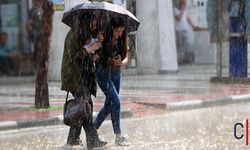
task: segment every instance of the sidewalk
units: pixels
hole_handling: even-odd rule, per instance
[[[210,84],[210,78],[215,76],[215,66],[203,65],[201,66],[181,66],[180,71],[176,74],[141,75],[129,76],[124,76],[123,78],[121,91],[122,107],[122,117],[138,117],[147,115],[158,114],[168,111],[197,108],[221,105],[243,102],[250,102],[250,85],[234,84]],[[14,128],[27,127],[32,126],[57,124],[62,123],[62,109],[49,111],[45,110],[37,111],[26,109],[34,106],[35,78],[33,77],[13,78],[15,77],[8,78],[0,78],[0,130]],[[50,105],[62,107],[65,100],[66,92],[60,91],[60,82],[49,82]],[[94,111],[98,112],[102,106],[105,98],[99,88],[97,98],[93,98],[94,102]]]

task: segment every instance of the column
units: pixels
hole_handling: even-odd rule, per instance
[[[137,34],[137,64],[138,62],[137,68],[137,72],[140,74],[153,74],[158,73],[159,69],[160,62],[159,43],[159,29],[158,12],[157,5],[158,5],[155,0],[154,1],[150,0],[137,0],[136,3],[136,11],[137,17],[140,21],[140,25]]]
[[[177,57],[176,47],[175,36],[174,21],[173,12],[173,8],[172,1],[168,0],[158,0],[158,4],[159,22],[159,37],[160,57],[160,66],[159,71],[163,73],[166,72],[175,72],[178,70]]]

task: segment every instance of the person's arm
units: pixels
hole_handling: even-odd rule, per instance
[[[91,53],[94,52],[101,47],[101,44],[98,42],[95,43],[91,46],[87,48],[81,47],[83,48],[79,48],[77,45],[79,44],[76,43],[77,41],[74,37],[73,33],[69,33],[69,36],[68,34],[65,40],[65,48],[68,49],[68,54],[70,58],[71,58],[73,62],[77,62],[77,61],[82,59],[87,55],[89,54],[87,53]]]
[[[190,17],[186,18],[188,19],[188,22],[191,27],[192,27],[193,31],[208,31],[208,28],[202,28],[198,26],[195,26],[192,21]]]
[[[73,33],[71,33],[71,30],[66,37],[65,39],[65,43],[64,48],[67,52],[70,59],[70,61],[73,61],[70,63],[76,63],[76,61],[80,59],[85,57],[87,53],[86,50],[81,49],[83,50],[81,50],[77,49],[76,41],[73,36]]]
[[[177,21],[180,21],[182,18],[184,14],[185,9],[184,11],[184,9],[180,10],[179,11],[176,7],[174,10],[174,16]]]
[[[124,66],[127,65],[128,61],[129,61],[128,48],[125,50],[127,51],[125,55],[125,57],[122,61],[122,64],[120,65]]]
[[[187,17],[188,24],[192,27],[193,31],[197,31],[198,29],[198,27],[194,25],[190,17]]]
[[[113,60],[114,65],[117,66],[126,66],[128,62],[129,58],[128,60],[128,52],[127,52],[124,59],[122,60],[121,61],[121,57],[119,54],[116,59],[115,57]]]
[[[125,56],[123,60],[121,60],[121,56],[119,55],[120,56],[115,59],[113,59],[115,67],[116,66],[126,66],[128,62],[129,58],[128,49],[128,38],[127,36],[125,43],[124,50],[125,48]]]
[[[122,61],[122,65],[124,66],[128,64],[129,58],[129,54],[128,49],[129,51],[128,40],[128,36],[126,36],[125,45],[125,56],[123,60]]]
[[[98,62],[99,61],[101,56],[103,52],[103,47],[102,47],[96,51],[92,57],[92,58],[94,62]],[[103,43],[104,41],[104,36],[102,32],[98,32],[97,35],[98,42],[99,42]]]

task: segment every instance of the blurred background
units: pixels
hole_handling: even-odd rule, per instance
[[[204,64],[215,65],[216,63],[216,48],[215,44],[210,42],[210,32],[207,30],[201,30],[193,31],[191,26],[187,24],[187,39],[189,44],[188,48],[193,58],[192,61],[185,63],[178,63],[178,44],[175,33],[175,18],[174,9],[178,8],[179,2],[178,0],[169,1],[129,0],[114,0],[113,3],[121,4],[138,17],[141,22],[138,33],[130,33],[130,45],[131,59],[128,67],[130,71],[125,71],[126,74],[153,74],[161,72],[174,72],[179,70],[178,66],[187,64],[200,65]],[[35,74],[34,60],[34,54],[36,51],[34,47],[35,41],[30,33],[39,31],[39,17],[31,17],[38,13],[39,16],[39,11],[30,11],[34,7],[39,7],[40,0],[2,0],[0,3],[0,31],[7,34],[7,42],[9,49],[8,55],[11,56],[11,60],[7,60],[12,64],[8,67],[1,65],[1,76],[29,76]],[[55,6],[55,11],[53,23],[53,32],[49,57],[49,70],[48,74],[49,80],[60,80],[60,69],[65,35],[69,29],[69,28],[60,21],[64,12],[77,4],[84,2],[84,0],[71,0],[73,1],[54,0]],[[192,21],[194,25],[204,29],[208,28],[207,21],[207,16],[206,12],[207,8],[207,0],[187,0],[187,5],[186,7],[187,15]],[[229,65],[228,43],[223,44],[223,66],[226,67]],[[29,21],[33,19],[35,20],[32,25]],[[38,28],[32,31],[31,26],[36,26],[33,28]]]
[[[134,14],[140,22],[138,31],[129,33],[129,49],[130,57],[129,64],[122,70],[123,76],[121,88],[122,122],[125,131],[130,137],[131,146],[123,149],[210,149],[245,149],[245,139],[238,140],[233,137],[234,125],[238,122],[245,124],[246,119],[249,115],[250,89],[249,71],[248,38],[250,31],[250,0],[104,0],[122,6]],[[61,90],[61,67],[65,37],[70,28],[61,21],[64,13],[73,7],[89,0],[51,0],[54,4],[54,12],[52,26],[52,34],[50,39],[50,46],[38,48],[40,33],[46,31],[42,23],[43,13],[42,3],[47,0],[0,0],[0,143],[1,149],[62,149],[66,141],[68,127],[63,124],[62,115],[66,92]],[[105,98],[103,92],[98,88],[97,98],[93,98],[95,116],[103,105]],[[109,141],[113,139],[111,130],[111,123],[109,120],[100,131],[100,135]],[[48,60],[42,61],[42,55],[37,55],[38,50],[45,51],[49,54]],[[239,127],[238,135],[244,134],[244,129]],[[114,143],[109,144],[110,149],[116,148]],[[37,101],[47,105],[36,106]],[[50,36],[43,36],[41,40],[47,40]]]

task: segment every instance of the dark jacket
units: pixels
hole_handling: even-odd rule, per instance
[[[105,41],[103,45],[103,47],[100,51],[99,49],[100,62],[99,60],[98,65],[99,67],[100,65],[104,68],[110,67],[109,64],[109,59],[112,59],[119,55],[120,55],[122,60],[125,59],[124,45],[121,39],[118,39],[116,44],[111,46],[112,43],[108,41]]]
[[[96,79],[94,73],[91,77],[88,73],[88,75],[86,79],[85,74],[89,68],[85,65],[83,65],[83,61],[87,58],[91,59],[90,54],[88,54],[86,50],[77,46],[80,45],[76,43],[76,37],[72,30],[70,30],[67,35],[65,41],[64,46],[64,50],[62,63],[61,74],[61,81],[62,85],[61,86],[61,90],[70,91],[68,92],[75,93],[81,93],[86,90],[87,87],[89,91],[90,91],[92,95],[96,96],[96,90],[97,88],[96,83]],[[85,84],[91,82],[91,87],[87,86],[90,84]],[[92,66],[92,64],[89,65]]]

